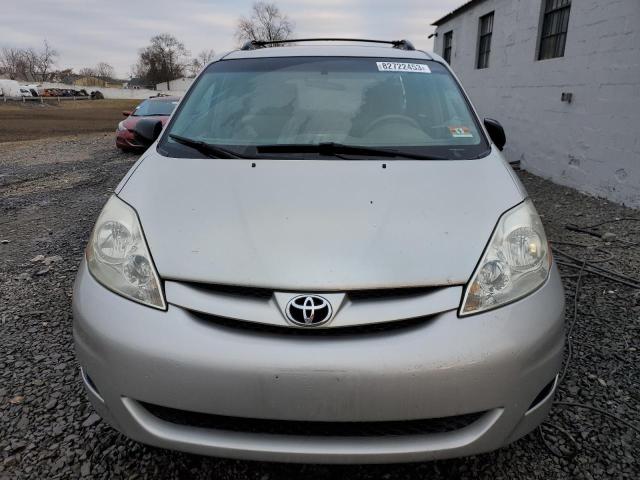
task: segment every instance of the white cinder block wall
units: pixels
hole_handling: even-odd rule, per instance
[[[190,86],[193,82],[195,78],[187,78],[183,77],[169,82],[169,87],[167,90],[167,83],[163,82],[156,85],[157,90],[164,90],[180,92],[182,93],[187,91]]]
[[[523,168],[555,182],[634,207],[640,207],[640,0],[572,0],[564,57],[537,61],[537,48],[544,0],[485,0],[476,2],[468,9],[438,26],[434,47],[436,53],[441,54],[444,34],[453,29],[452,67],[459,76],[481,116],[494,117],[502,123],[507,133],[506,155],[510,161],[521,160]],[[476,69],[476,60],[479,17],[494,10],[494,19],[489,69]],[[561,102],[561,92],[573,93],[572,103]]]

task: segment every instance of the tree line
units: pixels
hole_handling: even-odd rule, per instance
[[[170,33],[162,33],[152,37],[149,44],[138,51],[137,62],[131,67],[130,76],[143,85],[154,85],[166,82],[168,90],[170,81],[186,76],[195,76],[216,56],[213,49],[203,50],[193,57],[182,42]],[[60,53],[45,40],[40,48],[0,48],[0,74],[12,79],[26,82],[66,81],[70,78],[79,77],[96,78],[105,81],[114,80],[115,74],[114,67],[103,61],[96,65],[79,69],[77,74],[71,69],[56,70],[55,66]],[[275,4],[260,1],[253,4],[250,15],[239,17],[234,37],[240,45],[247,41],[258,40],[275,42],[290,38],[295,28],[294,24]]]
[[[152,37],[149,45],[139,51],[138,62],[131,68],[131,76],[141,79],[145,83],[153,85],[166,82],[169,90],[169,81],[186,76],[195,76],[214,58],[215,54],[214,50],[204,50],[192,58],[184,44],[168,32]],[[276,4],[259,1],[253,4],[250,15],[246,17],[240,17],[236,26],[235,37],[239,45],[247,41],[259,40],[276,42],[290,38],[296,25],[279,8]]]
[[[16,48],[6,47],[0,48],[0,74],[14,80],[29,82],[51,82],[56,81],[65,82],[74,77],[93,77],[106,81],[114,80],[115,75],[113,66],[105,62],[100,62],[96,66],[82,68],[76,75],[71,68],[57,70],[55,67],[59,55],[58,51],[45,39],[41,48],[37,49],[32,47],[22,48]]]
[[[137,63],[131,69],[130,74],[132,78],[137,78],[142,84],[155,85],[163,82],[167,83],[168,90],[170,81],[187,76],[194,76],[215,57],[215,52],[211,49],[201,51],[196,57],[191,57],[184,44],[174,36],[168,33],[162,33],[151,38],[150,44],[139,51]]]
[[[3,47],[0,51],[0,73],[5,75],[14,80],[37,81],[49,81],[53,75],[53,69],[58,53],[45,39],[41,48],[37,49],[32,47],[24,48],[13,48]]]

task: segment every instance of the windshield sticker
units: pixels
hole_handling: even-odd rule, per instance
[[[376,62],[379,71],[392,72],[403,72],[426,73],[431,73],[430,69],[426,64],[408,63],[386,62]]]
[[[450,126],[449,129],[450,133],[453,138],[473,138],[473,135],[468,127],[460,126]]]

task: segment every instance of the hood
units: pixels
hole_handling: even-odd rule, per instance
[[[123,122],[123,126],[129,130],[132,130],[138,122],[143,119],[151,119],[160,120],[163,126],[166,124],[170,117],[171,116],[161,116],[130,116],[126,118]]]
[[[340,290],[464,284],[468,281],[501,214],[523,200],[524,193],[500,155],[495,153],[483,159],[463,161],[257,160],[254,169],[250,160],[187,159],[163,157],[154,151],[150,151],[119,192],[119,196],[137,210],[154,260],[161,277],[165,279],[302,291]]]

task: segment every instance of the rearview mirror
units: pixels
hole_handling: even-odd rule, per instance
[[[132,113],[132,111],[122,111],[122,115],[125,117],[127,117],[131,115]]]
[[[147,119],[142,119],[136,123],[136,124],[132,130],[138,142],[145,147],[149,147],[159,136],[163,127],[161,120]]]
[[[484,124],[493,142],[500,151],[502,151],[506,143],[506,139],[505,132],[501,124],[496,120],[489,118],[484,118]]]

